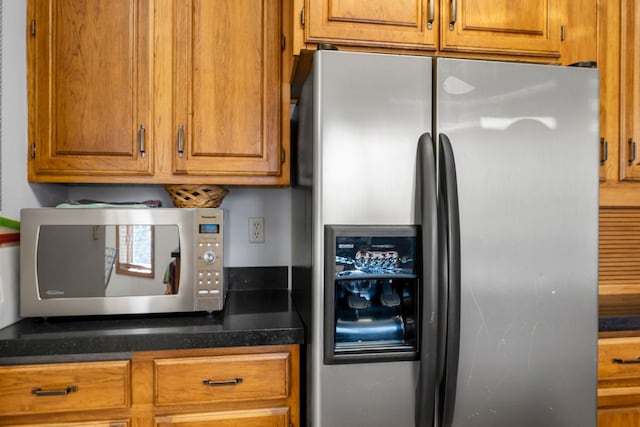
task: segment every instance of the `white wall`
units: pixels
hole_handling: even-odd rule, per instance
[[[86,198],[110,201],[139,201],[151,199],[163,200],[163,206],[172,207],[170,198],[162,186],[129,186],[28,184],[26,168],[27,162],[27,100],[26,77],[26,0],[0,0],[2,4],[2,116],[1,165],[0,169],[2,204],[0,216],[19,220],[20,209],[27,207],[53,206],[68,199],[72,200]],[[290,239],[291,233],[290,188],[237,188],[233,187],[221,205],[225,212],[225,267],[261,266],[290,266],[291,250]],[[0,328],[15,322],[18,318],[19,246],[0,248]],[[248,244],[248,217],[265,217],[265,244]]]
[[[24,207],[36,207],[46,204],[52,204],[65,199],[66,190],[65,186],[41,185],[28,186],[26,176],[27,156],[27,99],[26,76],[26,0],[3,0],[2,5],[2,116],[0,166],[1,188],[1,203],[0,216],[19,220],[20,209]],[[19,246],[0,247],[0,328],[13,322],[19,317],[17,308]]]
[[[224,267],[271,266],[289,266],[291,258],[291,196],[289,188],[261,188],[228,187],[229,192],[220,206],[224,211]],[[154,200],[161,200],[163,207],[173,207],[169,194],[159,185],[120,186],[114,185],[69,185],[69,198],[73,200],[87,199],[111,202],[120,202]],[[248,243],[248,221],[249,217],[265,217],[265,244]]]

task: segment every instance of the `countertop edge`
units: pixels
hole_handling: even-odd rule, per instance
[[[304,329],[300,316],[293,306],[289,292],[285,290],[270,291],[244,291],[230,292],[224,310],[212,316],[200,316],[191,314],[142,318],[75,319],[49,322],[38,319],[26,319],[0,330],[0,365],[8,365],[130,359],[135,352],[233,347],[304,344]]]

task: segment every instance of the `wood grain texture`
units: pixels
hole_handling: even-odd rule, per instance
[[[558,0],[527,0],[507,1],[485,0],[481,1],[469,0],[454,0],[457,5],[457,14],[453,16],[453,9],[449,0],[441,0],[440,49],[458,51],[508,52],[515,54],[534,56],[560,57],[562,3]],[[455,22],[452,30],[449,24]]]
[[[638,144],[640,125],[640,7],[635,0],[612,0],[605,2],[599,2],[599,18],[598,41],[599,61],[601,72],[601,136],[607,140],[609,149],[608,160],[601,167],[601,182],[600,205],[609,207],[640,206],[640,148]],[[636,159],[631,162],[632,154],[630,140],[636,142]]]
[[[177,135],[181,126],[183,130],[184,153],[180,157],[176,147],[173,151],[174,173],[192,175],[281,175],[280,125],[281,55],[281,9],[278,2],[245,0],[207,1],[178,1],[175,11],[175,68],[173,73],[176,84],[173,101],[174,113],[173,135]]]
[[[35,155],[29,158],[29,180],[33,182],[187,184],[284,185],[289,184],[289,100],[288,77],[292,65],[290,41],[280,38],[290,34],[290,9],[280,1],[220,0],[88,0],[80,1],[28,0],[28,23],[35,22],[36,34],[28,39],[29,146]],[[181,158],[177,152],[178,129],[181,124],[184,130],[185,151]],[[140,134],[144,136],[145,156],[140,151]]]
[[[304,25],[298,26],[298,31],[304,31],[304,43],[308,46],[318,43],[331,43],[344,46],[430,52],[479,54],[539,57],[548,59],[560,57],[561,30],[562,18],[567,11],[559,0],[478,1],[456,0],[406,0],[391,2],[380,0],[364,3],[351,0],[304,0]],[[296,42],[296,48],[302,44]]]
[[[598,427],[627,427],[640,425],[640,407],[631,407],[633,408],[628,408],[606,409],[598,411]]]
[[[156,427],[205,427],[214,425],[217,427],[289,427],[289,411],[287,407],[273,407],[275,408],[252,409],[232,411],[227,411],[192,414],[160,416],[156,418],[155,423]]]
[[[622,179],[635,181],[640,180],[640,145],[640,5],[637,0],[621,0],[620,41],[620,56],[621,60],[620,71],[620,133],[620,156]],[[636,144],[635,154],[632,149],[632,144]]]
[[[286,398],[289,394],[290,366],[289,353],[267,353],[251,355],[235,355],[208,357],[180,358],[160,359],[155,361],[155,404],[159,406],[192,403]],[[219,385],[215,386],[204,384],[205,380]]]
[[[147,140],[152,140],[151,121],[151,72],[153,53],[149,45],[152,17],[152,0],[93,0],[80,2],[68,0],[31,2],[29,9],[36,33],[28,35],[30,71],[32,78],[30,96],[30,114],[36,119],[30,120],[32,143],[36,143],[35,157],[30,160],[30,177],[34,178],[39,174],[68,175],[104,174],[115,175],[152,175],[153,149],[147,148],[144,158],[140,152],[139,133],[142,125]]]
[[[305,28],[305,36],[308,43],[323,42],[339,44],[370,46],[379,46],[434,51],[436,47],[439,21],[434,18],[432,27],[428,27],[429,15],[429,1],[434,2],[434,11],[437,7],[437,0],[400,0],[391,2],[383,0],[377,0],[365,2],[350,0],[305,0],[305,9],[307,16]]]
[[[0,401],[0,414],[9,415],[77,411],[82,410],[123,408],[129,405],[130,388],[129,361],[114,361],[112,362],[100,362],[0,367],[0,393],[3,397]],[[38,396],[32,393],[35,388],[45,392],[67,389],[76,386],[76,390],[64,395]]]
[[[600,208],[599,247],[599,284],[601,288],[611,285],[636,285],[640,294],[640,208]],[[605,289],[601,291],[607,293]]]
[[[151,427],[161,425],[167,426],[196,427],[210,425],[233,427],[239,426],[260,427],[300,427],[300,366],[299,345],[274,345],[137,352],[130,361],[98,362],[0,367],[0,425],[35,427],[70,426],[91,427]],[[56,387],[65,387],[74,381],[79,391],[63,396],[49,396],[48,403],[34,405],[31,389],[35,384]],[[202,385],[202,378],[216,379],[216,375],[243,375],[243,387],[231,391],[227,388],[218,389]],[[89,377],[96,384],[86,385]]]
[[[628,337],[626,338],[602,338],[598,340],[598,408],[628,405],[640,405],[640,364],[630,363],[618,363],[613,360],[631,361],[640,357],[640,337]]]

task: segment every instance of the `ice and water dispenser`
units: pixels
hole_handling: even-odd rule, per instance
[[[325,226],[325,343],[324,360],[327,364],[382,361],[391,360],[411,360],[417,358],[419,298],[418,227],[412,226]]]

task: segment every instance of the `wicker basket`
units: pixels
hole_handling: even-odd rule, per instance
[[[223,199],[229,191],[226,188],[214,185],[180,185],[175,184],[171,185],[165,185],[165,190],[169,193],[173,200],[174,205],[179,208],[197,207],[208,208],[214,208],[219,207]]]

